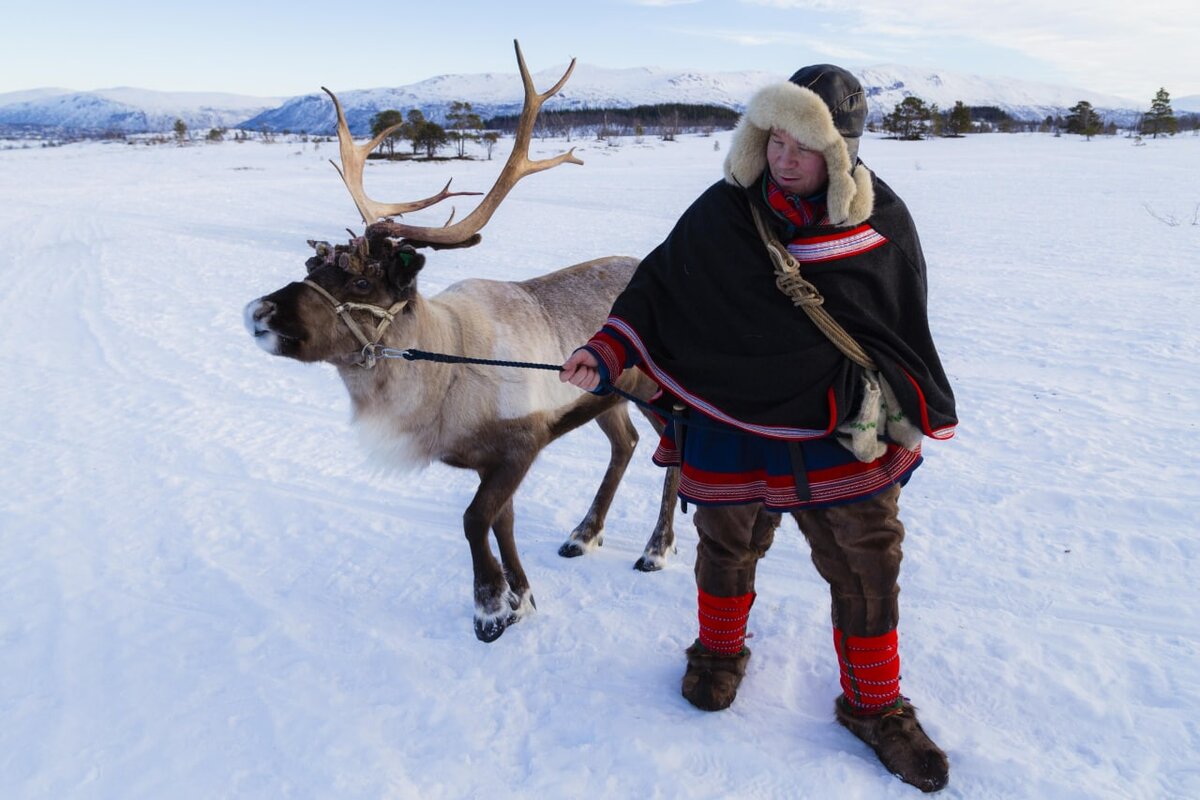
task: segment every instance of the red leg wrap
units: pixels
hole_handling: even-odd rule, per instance
[[[743,650],[749,613],[756,594],[750,593],[734,597],[716,597],[698,589],[699,642],[710,651],[722,654],[737,654]]]
[[[865,714],[878,713],[896,704],[899,700],[900,660],[898,652],[898,638],[895,630],[878,637],[861,637],[847,636],[841,630],[834,628],[834,641],[839,659],[843,693],[855,712]]]

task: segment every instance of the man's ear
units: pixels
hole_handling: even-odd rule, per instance
[[[415,284],[416,276],[425,263],[425,256],[415,250],[412,246],[406,244],[398,247],[391,253],[387,260],[387,278],[390,286],[398,293],[405,292]]]

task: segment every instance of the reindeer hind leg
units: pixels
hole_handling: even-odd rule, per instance
[[[643,554],[635,563],[634,568],[643,572],[651,572],[661,570],[665,565],[669,554],[677,553],[673,520],[680,478],[680,467],[668,467],[666,471],[662,492],[659,514],[656,524],[646,544]]]
[[[676,467],[668,467],[665,473],[658,517],[654,528],[646,544],[643,554],[635,563],[634,568],[643,572],[651,572],[663,569],[669,555],[677,552],[673,522],[677,500],[680,477],[680,469]],[[639,409],[651,423],[657,433],[661,434],[665,426],[660,418],[645,409]]]

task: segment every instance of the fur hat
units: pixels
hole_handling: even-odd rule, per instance
[[[766,86],[753,96],[738,124],[724,166],[725,180],[731,184],[745,186],[756,180],[767,167],[766,148],[772,127],[781,129],[807,147],[821,152],[825,159],[829,176],[827,203],[830,221],[836,225],[854,225],[865,221],[872,213],[874,199],[870,172],[857,159],[858,145],[866,120],[866,99],[861,84],[851,73],[834,65],[815,65],[802,68],[788,81]]]

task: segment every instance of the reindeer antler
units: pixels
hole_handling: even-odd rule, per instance
[[[380,219],[422,209],[435,204],[448,197],[482,194],[478,192],[449,192],[450,180],[439,193],[423,200],[388,204],[376,202],[366,195],[363,185],[363,169],[367,156],[391,133],[400,127],[403,123],[391,126],[381,132],[364,145],[355,145],[340,102],[334,93],[326,87],[322,87],[334,103],[338,121],[338,133],[341,168],[336,162],[330,161],[342,178],[354,201],[364,221],[368,225]]]
[[[389,134],[399,126],[393,126],[383,131],[366,144],[357,146],[353,142],[340,103],[331,91],[324,89],[333,100],[338,115],[338,132],[342,167],[338,169],[370,232],[400,237],[437,247],[470,246],[478,241],[477,232],[482,229],[509,192],[521,178],[566,163],[583,164],[574,154],[574,148],[552,158],[534,161],[529,159],[528,151],[536,118],[544,102],[559,91],[573,72],[575,59],[571,61],[565,73],[553,87],[544,93],[538,93],[531,78],[518,42],[514,40],[516,55],[524,87],[525,98],[512,151],[497,180],[477,207],[458,223],[435,227],[405,225],[385,218],[425,208],[451,196],[481,194],[477,192],[449,192],[449,182],[438,194],[423,200],[404,203],[385,204],[372,201],[362,188],[363,166],[367,155]]]

